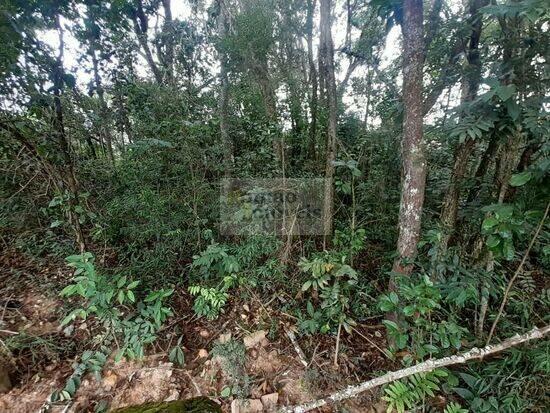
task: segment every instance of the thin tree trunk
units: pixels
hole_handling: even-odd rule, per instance
[[[426,162],[423,145],[423,107],[422,103],[424,51],[423,20],[423,7],[422,0],[404,0],[404,18],[402,27],[404,48],[403,67],[403,98],[404,110],[402,156],[403,173],[400,208],[398,225],[399,233],[397,244],[397,257],[393,266],[393,272],[408,275],[412,269],[411,261],[416,255],[421,226],[421,220],[425,189],[426,171]],[[393,288],[393,282],[390,282],[390,288]]]
[[[325,182],[323,203],[324,245],[326,247],[332,234],[333,228],[334,198],[334,175],[335,167],[334,162],[336,157],[337,121],[337,103],[336,86],[334,68],[334,49],[331,31],[331,0],[321,0],[320,5],[320,69],[326,82],[326,98],[328,118],[328,122],[325,171]]]
[[[306,25],[307,37],[307,48],[309,67],[309,79],[311,86],[310,113],[311,117],[309,128],[309,155],[310,159],[315,160],[316,158],[316,148],[317,125],[318,85],[317,71],[313,55],[313,21],[316,4],[316,0],[308,0],[307,7],[307,21]]]
[[[64,74],[63,62],[64,50],[64,34],[59,15],[55,15],[55,24],[59,37],[59,52],[53,70],[54,117],[54,126],[57,139],[63,158],[63,170],[61,177],[70,195],[69,200],[68,219],[75,233],[76,242],[79,246],[81,252],[85,251],[86,247],[83,233],[77,213],[75,212],[75,208],[78,204],[79,191],[77,182],[74,171],[74,166],[69,143],[65,132],[61,99],[64,82],[63,78]]]
[[[366,102],[364,118],[364,130],[368,130],[369,123],[370,107],[371,94],[372,80],[372,74],[368,67],[367,68],[367,81]]]
[[[105,124],[105,122],[109,115],[109,110],[104,95],[104,91],[101,80],[96,52],[95,40],[91,39],[92,47],[91,52],[96,90],[100,103],[101,117],[100,132],[105,143],[109,159],[113,165],[114,163],[114,154],[112,140],[112,136],[109,123]]]
[[[474,183],[468,194],[467,201],[468,203],[472,203],[479,195],[481,191],[481,183],[488,170],[491,163],[498,148],[499,138],[497,134],[493,132],[488,145],[486,149],[483,154],[474,176]]]
[[[468,137],[466,140],[458,145],[455,151],[453,168],[451,174],[450,183],[444,198],[440,218],[443,231],[441,240],[438,249],[439,257],[443,257],[446,253],[449,242],[455,230],[462,184],[468,168],[468,162],[476,146],[476,141]],[[471,0],[470,7],[470,16],[468,22],[472,29],[468,45],[467,60],[467,72],[463,79],[461,103],[470,102],[474,100],[477,94],[481,77],[481,63],[479,51],[479,44],[482,28],[482,17],[479,13],[480,8],[488,4],[488,0]]]
[[[219,99],[220,134],[224,150],[223,156],[224,164],[224,177],[228,179],[232,176],[234,162],[233,143],[229,133],[228,105],[229,103],[229,85],[227,69],[227,57],[225,52],[219,50],[220,64],[220,73],[221,87]],[[224,0],[219,0],[219,6],[218,27],[220,38],[224,39],[228,33],[228,23]]]
[[[162,84],[163,80],[162,72],[158,67],[154,59],[148,43],[147,30],[148,32],[148,21],[143,9],[142,0],[134,0],[135,7],[131,13],[131,18],[133,23],[134,31],[140,45],[143,50],[145,58],[158,84]]]
[[[163,7],[165,16],[164,25],[163,29],[165,41],[165,53],[163,57],[163,61],[166,74],[166,79],[169,84],[173,83],[174,79],[174,35],[172,15],[171,6],[171,0],[162,0]]]

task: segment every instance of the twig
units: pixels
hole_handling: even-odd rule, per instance
[[[342,322],[340,322],[338,328],[336,343],[336,345],[334,357],[334,367],[338,367],[338,358],[340,343],[341,332]]]
[[[185,371],[185,373],[188,377],[194,386],[199,396],[202,396],[202,393],[199,387],[191,375],[188,371]]]
[[[540,222],[520,263],[513,276],[510,280],[505,291],[499,310],[495,319],[491,327],[489,335],[486,342],[486,346],[489,345],[497,325],[502,314],[508,298],[509,293],[516,279],[519,275],[534,244],[543,226],[545,220],[548,215],[550,207],[550,201],[546,207],[545,212]]]
[[[20,332],[15,332],[13,331],[0,329],[0,333],[15,335],[18,335],[19,333]]]
[[[299,345],[294,334],[294,332],[289,329],[285,331],[287,332],[286,333],[293,345],[295,350],[299,357],[302,364],[306,367],[308,366],[308,363],[306,359],[305,355],[303,351]]]
[[[383,350],[374,342],[364,335],[359,331],[356,328],[352,327],[353,331],[366,340],[373,346],[381,352],[386,358],[390,358],[387,353]]]
[[[384,375],[368,381],[355,385],[349,386],[324,398],[300,405],[296,406],[289,406],[279,410],[280,413],[302,413],[336,402],[348,399],[356,396],[365,391],[418,373],[431,371],[435,369],[451,365],[461,364],[474,359],[482,359],[490,355],[532,340],[542,338],[550,332],[550,325],[540,328],[533,328],[531,331],[521,335],[516,335],[498,344],[487,346],[483,348],[473,348],[468,351],[454,356],[437,359],[431,359],[408,368],[390,372]]]

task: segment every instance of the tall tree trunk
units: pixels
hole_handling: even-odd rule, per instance
[[[107,149],[107,153],[110,161],[114,164],[114,153],[113,149],[112,136],[109,122],[105,123],[109,116],[109,110],[105,99],[104,92],[99,71],[99,66],[96,51],[97,53],[95,41],[93,38],[91,41],[91,52],[93,67],[95,88],[100,102],[101,119],[100,130],[102,141],[104,141]]]
[[[224,151],[223,155],[224,167],[224,176],[227,180],[232,176],[234,160],[233,143],[229,133],[228,105],[229,103],[229,86],[227,66],[227,56],[225,52],[221,50],[219,51],[220,65],[220,74],[221,86],[218,105],[220,124],[220,133]],[[220,38],[223,39],[228,35],[228,20],[224,0],[218,0],[219,4],[218,29]]]
[[[166,80],[169,84],[173,83],[174,79],[174,38],[175,34],[173,28],[173,23],[171,7],[171,0],[162,0],[165,17],[163,29],[164,40],[165,49],[165,53],[163,57],[163,63],[166,74]]]
[[[366,132],[367,129],[368,131],[369,121],[369,116],[370,114],[369,110],[372,92],[371,90],[372,86],[372,73],[368,66],[367,69],[367,84],[366,97],[366,101],[363,125]]]
[[[439,245],[438,252],[440,257],[444,256],[447,250],[450,239],[454,232],[457,220],[458,208],[462,184],[468,168],[468,162],[476,146],[476,141],[468,137],[465,141],[459,144],[455,150],[453,166],[450,179],[450,183],[444,198],[440,218],[443,231],[442,238]],[[481,77],[481,63],[479,51],[479,44],[482,28],[482,15],[478,13],[480,8],[488,4],[488,0],[470,0],[470,8],[469,25],[472,29],[468,44],[466,75],[463,77],[461,103],[470,102],[474,100],[477,94]]]
[[[61,100],[64,82],[64,70],[63,66],[64,50],[64,33],[60,21],[60,16],[56,13],[55,20],[55,24],[59,39],[59,52],[53,70],[54,118],[53,122],[56,136],[63,158],[62,171],[60,173],[61,187],[65,188],[69,193],[69,206],[67,214],[69,222],[75,233],[75,239],[82,253],[86,248],[83,232],[76,209],[79,201],[79,192],[78,183],[74,171],[74,166],[69,143],[65,131],[63,116],[63,110]]]
[[[404,109],[402,155],[403,174],[399,218],[399,234],[397,244],[397,251],[398,255],[393,266],[393,272],[408,275],[412,269],[411,261],[416,255],[421,226],[421,220],[425,189],[426,169],[426,162],[422,140],[423,136],[423,103],[422,99],[423,85],[424,46],[423,25],[423,7],[422,0],[404,0],[404,18],[402,26],[404,48],[403,53],[403,99]],[[393,281],[389,286],[393,288]]]
[[[154,62],[153,56],[148,43],[148,38],[147,34],[148,30],[148,20],[143,9],[142,0],[134,0],[135,7],[131,11],[130,16],[132,20],[135,34],[141,47],[143,50],[144,56],[158,84],[162,84],[163,80],[162,73],[155,61]]]
[[[483,178],[486,174],[497,150],[499,145],[499,137],[495,130],[491,136],[487,147],[484,152],[474,175],[474,182],[468,194],[467,201],[470,205],[480,194],[481,190],[481,185]]]
[[[334,175],[335,167],[334,162],[336,158],[337,122],[337,96],[334,67],[334,47],[331,32],[331,0],[321,0],[320,5],[320,65],[319,69],[323,74],[325,80],[326,90],[326,97],[325,101],[327,105],[328,123],[326,151],[325,178],[323,209],[324,239],[324,245],[327,246],[327,241],[332,234],[333,228],[334,198]]]
[[[307,5],[307,19],[306,23],[307,39],[307,48],[309,67],[309,81],[311,85],[310,112],[311,119],[309,127],[309,159],[316,160],[316,148],[317,124],[318,84],[317,71],[314,58],[313,49],[313,21],[316,4],[316,0],[308,0]]]

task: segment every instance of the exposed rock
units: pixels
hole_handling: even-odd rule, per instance
[[[111,371],[107,371],[104,376],[102,381],[104,386],[107,391],[109,391],[115,388],[118,380],[118,376],[114,373]]]
[[[231,340],[232,336],[231,332],[226,332],[228,333],[221,334],[218,339],[218,341],[221,345],[222,344],[229,342]]]
[[[128,383],[123,386],[119,386],[111,404],[111,408],[116,408],[129,405],[151,402],[157,402],[168,397],[172,389],[171,380],[173,372],[172,367],[172,363],[161,363],[159,366],[139,369],[134,369],[133,372],[127,371]]]
[[[180,396],[180,392],[176,389],[172,389],[172,390],[169,395],[164,401],[166,402],[178,400]]]
[[[264,330],[260,330],[253,333],[244,337],[243,340],[244,344],[246,348],[251,348],[267,340],[266,337],[266,333]]]
[[[200,349],[198,353],[198,358],[207,358],[208,356],[208,351],[205,349]]]
[[[231,413],[259,413],[263,412],[263,405],[260,399],[235,399],[231,404]]]
[[[279,395],[278,393],[270,393],[272,394],[268,394],[261,396],[261,401],[265,410],[269,412],[275,412],[277,406]]]

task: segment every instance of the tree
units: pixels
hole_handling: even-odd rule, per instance
[[[331,13],[331,0],[320,0],[320,37],[319,60],[319,70],[324,80],[323,85],[324,87],[326,110],[328,114],[328,122],[326,143],[325,166],[325,176],[323,206],[324,244],[327,245],[329,239],[332,235],[333,229],[334,199],[334,178],[336,154],[337,136],[337,103],[336,86],[334,68],[334,48],[331,31],[332,24]]]
[[[464,142],[458,144],[454,153],[454,161],[450,179],[450,183],[444,198],[440,218],[443,232],[439,247],[439,252],[440,256],[445,254],[450,239],[454,231],[457,219],[458,207],[462,184],[466,173],[468,169],[468,162],[476,146],[476,140],[471,137],[467,137]],[[487,0],[470,0],[469,11],[468,25],[472,29],[467,43],[466,66],[465,73],[462,80],[462,90],[461,103],[463,106],[471,102],[476,98],[481,78],[482,66],[479,50],[479,44],[481,36],[483,20],[479,10],[489,3]]]
[[[422,0],[404,0],[403,7],[403,21],[402,25],[403,39],[403,104],[404,110],[402,152],[402,178],[401,197],[398,224],[399,234],[397,242],[397,257],[393,266],[393,272],[403,274],[410,274],[412,267],[411,261],[415,258],[421,227],[422,210],[424,200],[426,173],[426,162],[422,140],[423,136],[423,78],[424,46],[423,23],[423,7]]]

